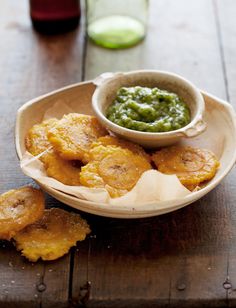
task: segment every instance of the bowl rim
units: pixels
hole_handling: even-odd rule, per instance
[[[199,132],[197,134],[203,132],[206,128],[205,122],[203,120],[203,116],[205,109],[205,102],[200,90],[190,81],[183,77],[177,74],[168,71],[158,70],[132,70],[134,71],[110,73],[110,72],[103,73],[96,78],[95,78],[93,82],[97,86],[92,97],[92,106],[94,111],[96,115],[104,125],[108,127],[115,132],[123,133],[124,135],[128,135],[131,137],[142,137],[152,139],[170,137],[176,136],[187,137],[192,137],[196,135],[188,136],[187,131],[195,128],[199,124],[197,123],[202,123],[202,127],[199,128]],[[192,119],[189,124],[179,129],[171,131],[165,132],[147,132],[132,130],[114,123],[107,118],[106,117],[99,107],[99,102],[98,97],[101,91],[101,88],[107,85],[111,82],[120,77],[124,76],[148,74],[149,73],[155,75],[169,76],[178,80],[187,86],[193,92],[196,97],[196,101],[197,111],[195,115]]]

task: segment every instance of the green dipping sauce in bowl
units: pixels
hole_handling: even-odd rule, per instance
[[[136,86],[137,87],[123,87],[118,90],[117,95],[114,101],[107,109],[106,116],[109,120],[120,126],[133,130],[147,132],[165,132],[177,130],[189,124],[191,120],[190,110],[187,104],[181,100],[181,99],[177,94],[156,88],[152,88]]]

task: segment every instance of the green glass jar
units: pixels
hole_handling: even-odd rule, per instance
[[[88,37],[95,43],[101,46],[114,49],[131,47],[141,41],[145,37],[147,25],[148,0],[119,0],[115,1],[107,0],[86,0],[87,31]]]

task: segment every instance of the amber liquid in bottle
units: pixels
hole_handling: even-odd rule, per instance
[[[79,0],[30,0],[30,12],[32,23],[35,29],[40,32],[46,34],[57,34],[66,32],[70,31],[74,29],[78,26],[80,18],[80,4]]]

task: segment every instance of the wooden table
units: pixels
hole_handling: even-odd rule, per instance
[[[197,202],[173,213],[147,219],[127,220],[104,218],[82,213],[90,224],[93,232],[91,237],[81,243],[66,256],[54,262],[39,262],[32,264],[22,257],[9,242],[0,242],[0,307],[134,307],[236,307],[236,174],[233,170],[230,175],[213,191]],[[148,35],[143,43],[127,50],[111,51],[94,46],[84,38],[84,25],[76,31],[62,36],[48,37],[42,36],[33,31],[28,14],[27,0],[1,0],[0,15],[0,162],[0,192],[27,184],[32,184],[31,180],[22,174],[14,147],[14,128],[16,111],[27,100],[57,88],[73,83],[92,78],[105,71],[123,71],[146,68],[166,70],[178,73],[188,78],[199,87],[232,103],[236,100],[236,51],[235,28],[236,0],[154,0],[150,1],[150,13]],[[48,196],[46,205],[66,207],[56,200]]]

